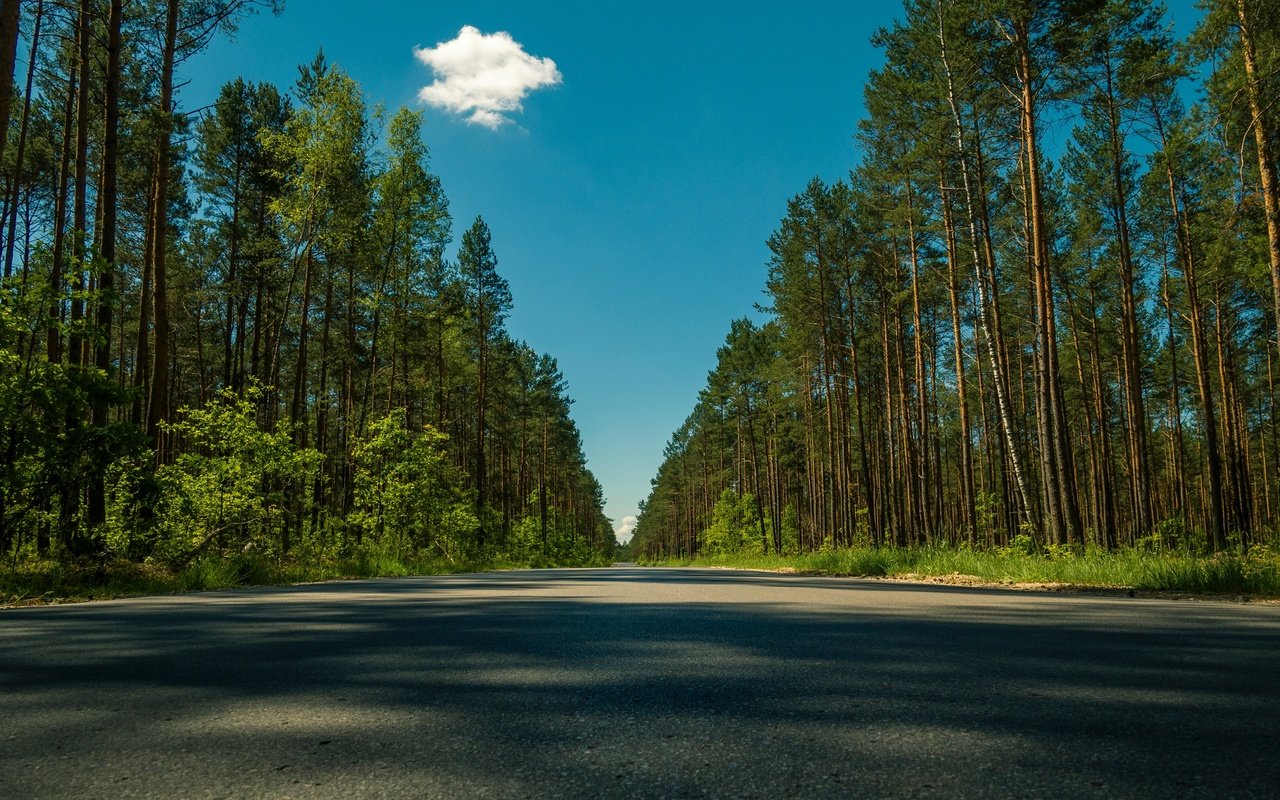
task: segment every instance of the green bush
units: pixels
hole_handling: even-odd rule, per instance
[[[415,431],[408,428],[404,411],[398,409],[371,426],[368,436],[356,445],[353,456],[355,465],[353,508],[346,522],[357,531],[358,542],[367,538],[387,553],[402,554],[431,551],[451,561],[466,557],[464,545],[479,525],[474,510],[474,493],[464,488],[463,475],[448,460],[444,447],[445,436],[430,426]]]
[[[755,498],[751,493],[740,495],[730,489],[725,489],[713,509],[711,526],[703,533],[702,542],[707,552],[712,555],[737,553],[745,551],[759,552],[762,547],[760,529],[761,525]]]
[[[264,430],[257,422],[254,404],[262,391],[254,385],[240,395],[226,389],[203,409],[181,408],[175,421],[165,424],[165,428],[184,442],[184,450],[173,463],[159,467],[154,474],[159,487],[155,521],[157,555],[181,565],[209,551],[220,552],[228,549],[270,551],[275,547],[275,533],[284,523],[289,487],[308,487],[320,465],[321,455],[312,449],[296,449],[288,426],[280,426],[274,431]]]

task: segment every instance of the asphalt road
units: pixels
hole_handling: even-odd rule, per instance
[[[1280,798],[1280,607],[1017,592],[727,571],[642,569],[630,567],[367,581],[161,597],[0,611],[0,798],[254,797],[591,798],[605,797]]]

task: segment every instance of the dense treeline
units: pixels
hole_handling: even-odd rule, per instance
[[[177,104],[176,68],[247,12],[282,9],[262,0],[6,0],[0,22],[0,163],[2,167],[0,333],[0,552],[16,564],[32,558],[84,563],[157,560],[176,565],[232,554],[321,560],[371,548],[417,557],[583,562],[609,551],[612,540],[600,486],[587,468],[557,362],[510,337],[503,323],[513,302],[483,219],[464,232],[455,260],[445,257],[453,225],[439,180],[430,172],[419,113],[369,109],[354,79],[319,55],[288,89],[236,80],[224,86],[212,107],[185,114]]]
[[[1206,0],[1198,29],[1188,41],[1173,40],[1161,5],[1138,0],[907,0],[903,21],[875,35],[886,63],[868,78],[860,164],[834,186],[815,180],[790,202],[770,245],[767,322],[735,321],[691,416],[672,438],[640,518],[633,550],[652,555],[688,555],[746,548],[782,552],[857,544],[1180,546],[1213,551],[1259,543],[1276,532],[1280,451],[1276,412],[1277,326],[1280,307],[1280,188],[1275,180],[1280,133],[1280,10],[1262,0]]]

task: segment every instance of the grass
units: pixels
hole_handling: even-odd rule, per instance
[[[204,557],[176,570],[157,564],[141,564],[125,561],[104,564],[69,565],[53,561],[18,562],[0,570],[0,606],[60,603],[141,595],[366,578],[449,574],[504,569],[557,566],[602,566],[606,564],[554,564],[538,559],[527,561],[496,560],[452,561],[436,558],[404,558],[381,550],[367,550],[345,559],[293,560],[280,561],[259,556],[227,558]]]
[[[671,566],[709,566],[796,571],[815,574],[902,578],[931,578],[949,581],[997,584],[1063,584],[1071,586],[1280,598],[1280,549],[1258,545],[1246,555],[1223,553],[1210,556],[1171,551],[1092,549],[1082,553],[1061,549],[1030,553],[1010,548],[983,550],[949,547],[896,548],[864,546],[782,556],[742,553],[692,559],[671,559],[646,563]],[[600,563],[564,565],[540,561],[452,561],[424,558],[403,558],[383,550],[367,549],[347,559],[276,560],[258,556],[200,559],[179,570],[124,561],[101,565],[70,566],[53,561],[16,563],[0,571],[0,606],[64,602],[152,594],[362,578],[446,574],[501,569],[559,566],[604,566]]]
[[[1246,555],[1225,552],[1210,556],[1177,552],[1130,549],[1111,551],[1093,549],[1082,553],[1061,549],[1032,553],[1003,549],[983,551],[951,547],[865,547],[833,549],[797,555],[736,554],[647,562],[670,566],[709,566],[796,571],[815,574],[899,578],[926,578],[995,584],[1062,584],[1075,587],[1090,587],[1280,598],[1280,553],[1266,547],[1256,547]]]

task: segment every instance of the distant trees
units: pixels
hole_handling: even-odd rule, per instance
[[[1268,124],[1280,47],[1280,17],[1254,0],[1214,0],[1190,43],[1172,42],[1160,7],[1138,2],[1046,3],[907,0],[902,22],[875,35],[886,62],[868,78],[861,161],[843,182],[812,182],[791,201],[770,246],[771,320],[761,326],[735,321],[696,409],[672,438],[637,527],[632,553],[688,554],[732,546],[776,552],[791,519],[801,548],[854,543],[1003,545],[1021,534],[1043,545],[1119,547],[1193,543],[1209,551],[1244,545],[1277,525],[1276,326],[1280,314],[1273,222],[1276,128]],[[759,497],[761,524],[775,535],[759,540],[725,538],[728,510]],[[1205,101],[1186,110],[1179,88],[1197,57],[1208,60]],[[1044,129],[1048,120],[1067,120],[1072,133],[1046,147]]]
[[[194,116],[179,110],[177,67],[242,14],[278,3],[87,0],[71,4],[7,1],[0,16],[0,144],[0,253],[5,259],[0,312],[0,552],[15,559],[46,557],[67,561],[164,560],[172,563],[229,553],[314,560],[375,548],[442,558],[583,560],[609,550],[612,540],[598,483],[587,469],[556,361],[512,340],[503,323],[512,303],[482,219],[465,234],[457,262],[447,259],[452,224],[441,183],[431,172],[419,113],[370,111],[355,80],[319,55],[288,91],[236,79],[223,86],[213,106]],[[15,47],[29,47],[33,60],[25,75],[14,75]]]

